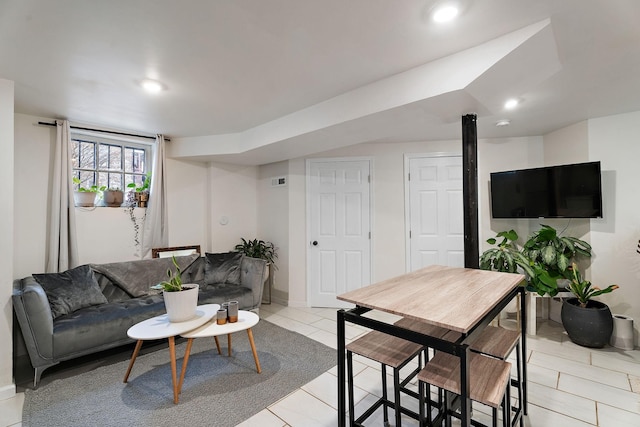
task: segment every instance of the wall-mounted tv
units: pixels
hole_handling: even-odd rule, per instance
[[[576,164],[498,172],[491,173],[490,188],[492,218],[602,218],[602,212],[601,167],[600,162],[589,162]]]

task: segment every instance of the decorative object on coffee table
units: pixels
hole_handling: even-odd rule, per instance
[[[176,270],[173,274],[169,268],[167,274],[170,280],[160,283],[163,293],[165,305],[168,317],[170,322],[183,322],[192,319],[196,314],[196,310],[198,299],[198,284],[182,284],[181,271],[176,261],[175,257],[171,257]]]

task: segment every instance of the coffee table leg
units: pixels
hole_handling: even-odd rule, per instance
[[[181,391],[187,366],[193,342],[193,338],[189,338],[187,342],[187,346],[185,351],[185,355],[183,359],[183,361],[180,378],[178,388],[178,393],[181,393]]]
[[[228,356],[231,357],[232,353],[232,340],[231,335],[233,334],[227,334],[228,338]]]
[[[176,366],[175,347],[175,337],[168,337],[169,345],[170,356],[172,375],[172,379],[174,399],[174,403],[178,404],[178,390]]]
[[[215,342],[217,349],[219,355],[221,355],[221,349],[219,341],[217,336],[214,336]]]
[[[128,378],[129,376],[140,349],[143,341],[142,340],[138,340],[137,342],[129,364],[123,382],[127,384]]]
[[[252,351],[257,370],[257,373],[261,373],[261,369],[255,345],[251,328],[247,329],[248,336]]]

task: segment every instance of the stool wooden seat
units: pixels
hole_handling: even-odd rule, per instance
[[[497,411],[502,405],[503,409],[503,426],[510,426],[509,382],[511,366],[509,362],[485,356],[475,353],[470,353],[469,364],[470,391],[469,396],[471,400],[484,404],[493,408],[493,425],[497,427]],[[438,352],[418,374],[420,390],[420,418],[424,421],[424,399],[423,384],[430,384],[457,395],[461,394],[460,373],[460,358],[443,352]],[[445,416],[448,420],[447,398],[445,398],[444,408]]]
[[[372,331],[348,344],[346,348],[347,352],[348,392],[350,425],[358,425],[371,415],[379,406],[383,406],[385,425],[388,425],[388,407],[395,408],[396,425],[401,425],[401,413],[406,413],[418,419],[418,414],[400,406],[400,391],[419,399],[418,395],[414,392],[405,388],[406,384],[415,377],[422,367],[421,361],[418,356],[418,367],[404,380],[400,381],[399,371],[421,353],[424,347],[415,343],[377,331]],[[354,420],[353,374],[352,353],[357,354],[380,363],[382,372],[382,397],[356,420]],[[394,391],[394,402],[389,401],[387,397],[386,376],[386,366],[393,368]]]
[[[505,329],[501,327],[487,326],[482,332],[479,337],[475,340],[471,346],[471,350],[474,351],[492,356],[503,360],[507,359],[519,342],[520,338],[520,334],[518,331]]]
[[[507,359],[514,349],[516,350],[516,379],[511,379],[510,384],[516,388],[518,399],[518,406],[513,407],[514,411],[514,419],[519,419],[520,427],[524,426],[523,398],[525,386],[522,381],[522,359],[520,351],[520,334],[518,331],[505,329],[501,327],[488,326],[471,346],[472,351],[488,355],[503,360]]]

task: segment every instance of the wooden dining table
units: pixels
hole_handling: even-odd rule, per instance
[[[471,426],[469,359],[470,346],[485,328],[516,296],[520,295],[521,314],[520,319],[522,360],[526,361],[526,320],[524,291],[525,277],[519,274],[497,272],[465,268],[432,265],[428,267],[339,295],[339,300],[355,304],[356,308],[339,310],[337,314],[338,382],[338,427],[346,426],[345,363],[345,323],[349,322],[415,342],[459,357],[461,378],[460,411],[462,426]],[[460,338],[454,342],[416,332],[365,316],[369,310],[377,310],[420,321],[461,333]],[[522,407],[523,415],[527,413],[526,363],[523,363],[523,398]]]

